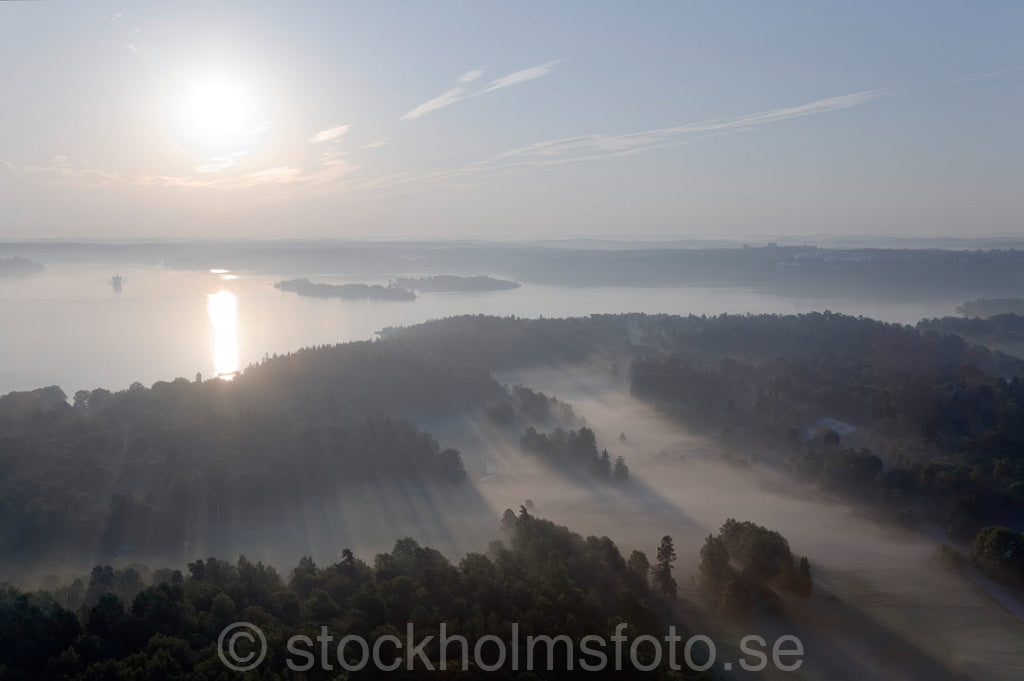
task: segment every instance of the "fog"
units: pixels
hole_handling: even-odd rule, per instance
[[[625,552],[639,548],[652,557],[662,535],[671,534],[679,554],[678,577],[684,595],[699,602],[700,595],[688,576],[695,573],[702,541],[728,518],[749,519],[783,533],[797,555],[808,555],[814,572],[815,592],[808,604],[792,603],[791,623],[781,628],[798,631],[808,651],[802,677],[826,679],[925,679],[948,678],[1016,679],[1024,665],[1024,624],[972,584],[937,567],[935,559],[938,543],[924,534],[871,521],[849,505],[830,498],[811,487],[797,483],[768,466],[723,463],[721,446],[693,433],[630,396],[620,380],[608,373],[606,364],[536,370],[502,377],[566,399],[598,435],[598,445],[627,456],[632,476],[630,490],[610,493],[567,484],[519,463],[512,482],[480,485],[481,492],[494,508],[515,507],[528,495],[539,513],[584,533],[611,536]],[[626,433],[626,443],[619,443],[619,433]]]

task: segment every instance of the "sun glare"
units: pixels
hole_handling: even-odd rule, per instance
[[[179,140],[184,146],[201,155],[209,162],[201,168],[207,172],[232,166],[237,158],[253,151],[259,141],[258,136],[270,126],[258,96],[244,79],[224,73],[214,73],[184,82],[171,97],[171,123]]]
[[[250,110],[246,95],[236,83],[218,79],[214,79],[198,84],[188,100],[187,113],[195,127],[205,134],[215,137],[235,135],[243,131],[243,127]]]

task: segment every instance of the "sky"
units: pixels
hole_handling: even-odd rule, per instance
[[[126,2],[0,1],[0,239],[333,238],[345,239],[730,238],[837,235],[922,237],[1024,235],[1024,133],[1024,2],[797,2],[371,2],[318,1],[290,2]]]

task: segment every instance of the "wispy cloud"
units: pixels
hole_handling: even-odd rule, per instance
[[[1024,71],[1024,65],[1018,65],[984,73],[971,75],[953,79],[940,81],[923,86],[927,88],[938,88],[954,86],[986,80],[1000,78],[1004,76],[1019,73]]]
[[[387,139],[380,139],[365,145],[364,144],[364,148],[369,149],[381,148],[387,144]]]
[[[535,165],[555,165],[635,153],[668,146],[684,144],[697,137],[749,130],[768,124],[850,108],[879,98],[891,93],[890,89],[876,89],[817,100],[803,105],[767,110],[730,119],[708,121],[617,135],[595,134],[543,141],[499,154],[498,160]]]
[[[428,190],[464,188],[473,177],[512,173],[587,162],[640,153],[667,147],[683,145],[708,137],[756,130],[765,125],[856,107],[894,93],[891,89],[883,88],[822,99],[796,106],[771,109],[730,118],[683,124],[671,127],[639,131],[617,135],[591,134],[543,141],[507,151],[485,160],[477,161],[460,167],[423,173],[402,173],[370,179],[357,186],[360,192],[373,192],[383,195],[404,194]]]
[[[490,92],[539,78],[549,74],[552,70],[561,60],[557,60],[548,63],[518,71],[493,81],[486,88],[468,94],[463,86],[479,78],[484,72],[480,69],[467,71],[457,79],[457,85],[444,93],[414,108],[402,116],[403,121],[416,119],[426,114],[451,105],[460,100],[478,96]]]
[[[561,60],[555,60],[548,63],[518,71],[492,81],[482,92],[490,92],[540,78],[549,74],[553,69]]]
[[[346,124],[342,125],[338,125],[318,132],[313,137],[308,140],[312,143],[321,143],[335,139],[345,134],[350,130],[351,126],[350,124]]]
[[[245,151],[240,151],[232,153],[210,158],[204,163],[196,167],[196,172],[205,173],[215,172],[230,168],[236,165],[239,159],[245,155]]]
[[[446,107],[458,101],[463,98],[462,94],[465,89],[461,87],[455,87],[440,95],[416,107],[400,117],[404,120],[413,120],[433,111]]]
[[[280,166],[264,170],[245,174],[226,183],[226,188],[240,188],[276,184],[290,184],[298,181],[302,175],[302,171],[292,167]]]

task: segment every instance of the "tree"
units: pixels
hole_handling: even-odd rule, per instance
[[[121,626],[124,622],[125,612],[123,604],[117,596],[111,593],[106,593],[100,597],[98,603],[88,611],[86,626],[86,631],[104,640],[110,640],[121,633]]]
[[[73,407],[76,409],[83,410],[88,408],[88,403],[90,392],[86,390],[80,390],[75,392],[73,400]]]
[[[799,595],[805,598],[809,597],[811,592],[813,583],[808,559],[805,556],[800,559],[798,574],[794,591]]]
[[[635,549],[631,554],[627,563],[630,570],[637,574],[646,583],[649,577],[651,569],[650,563],[645,553]]]
[[[677,594],[677,584],[672,574],[673,564],[677,557],[671,536],[665,535],[662,539],[657,551],[657,560],[652,573],[655,589],[664,596],[668,598],[675,598]]]
[[[730,518],[723,525],[719,534],[731,558],[741,566],[744,573],[756,582],[766,585],[780,575],[791,574],[793,569],[793,558],[787,540],[779,533],[749,521],[740,522]]]
[[[614,467],[612,473],[612,479],[617,482],[622,483],[628,481],[629,477],[629,467],[625,462],[623,457],[620,455],[615,460]]]
[[[511,533],[515,531],[517,524],[517,517],[514,511],[510,509],[506,509],[503,514],[501,521],[501,526],[504,531]]]
[[[969,556],[972,563],[985,573],[995,578],[1016,585],[1024,583],[1024,535],[1006,527],[993,526],[984,528],[977,535],[970,549]]]
[[[305,556],[300,558],[298,565],[294,568],[289,582],[289,586],[300,600],[306,600],[312,591],[321,581],[318,569],[311,557]]]
[[[718,601],[718,608],[722,611],[734,615],[739,615],[747,613],[754,607],[755,599],[751,590],[739,576],[733,575],[725,583]]]
[[[709,534],[700,552],[701,558],[699,569],[704,586],[713,594],[718,595],[722,592],[729,577],[730,569],[730,560],[728,551],[723,540]]]

